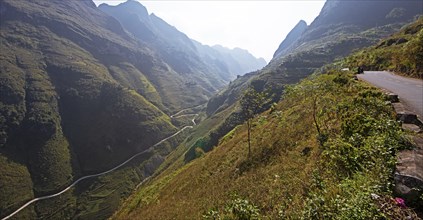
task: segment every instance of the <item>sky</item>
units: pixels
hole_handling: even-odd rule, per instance
[[[248,50],[252,54],[257,57],[262,57],[269,62],[279,45],[293,27],[301,20],[305,20],[309,25],[319,13],[326,0],[273,0],[267,1],[251,0],[247,1],[237,0],[226,1],[222,0],[215,1],[211,0],[184,1],[176,0],[139,0],[139,2],[145,6],[150,14],[153,13],[191,38],[205,44],[212,46],[218,44],[232,49],[236,47]],[[118,0],[94,0],[97,6],[102,3],[112,5],[116,5],[126,1]]]

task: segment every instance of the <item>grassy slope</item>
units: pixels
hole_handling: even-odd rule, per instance
[[[349,74],[332,72],[333,73],[312,77],[289,89],[284,98],[277,106],[255,118],[253,132],[253,155],[251,159],[247,159],[246,126],[240,126],[223,138],[218,146],[211,152],[176,171],[152,180],[127,200],[114,218],[119,219],[199,219],[202,215],[235,218],[248,213],[262,217],[311,218],[372,219],[380,217],[383,213],[378,212],[376,202],[371,199],[370,193],[390,195],[391,176],[395,162],[394,156],[397,149],[406,145],[401,135],[400,128],[394,120],[391,108],[385,104],[383,94],[359,82],[351,80]],[[316,117],[322,133],[319,137],[313,119],[313,97],[317,97]],[[317,136],[325,143],[320,146]]]
[[[418,20],[403,28],[397,33],[381,41],[376,45],[362,50],[349,57],[346,64],[355,67],[360,66],[364,66],[365,69],[372,70],[389,70],[393,71],[414,77],[423,78],[423,17],[420,17]]]

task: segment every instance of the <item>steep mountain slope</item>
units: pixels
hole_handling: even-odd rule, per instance
[[[247,129],[245,124],[237,126],[215,143],[215,147],[207,145],[208,139],[200,136],[211,137],[199,132],[194,133],[186,143],[193,147],[184,155],[190,157],[191,162],[185,165],[171,156],[175,162],[164,170],[132,195],[115,215],[114,219],[149,219],[157,217],[162,219],[183,218],[200,219],[261,219],[419,219],[411,209],[401,208],[393,202],[393,177],[396,161],[395,155],[399,149],[411,147],[395,120],[391,107],[385,105],[387,99],[381,92],[369,87],[364,83],[353,80],[351,72],[341,72],[335,69],[322,70],[324,74],[311,76],[294,86],[287,86],[282,101],[254,119],[252,131],[253,156],[248,159]],[[419,66],[419,61],[422,17],[403,28],[398,32],[370,47],[355,53],[327,68],[348,67],[352,68],[359,64],[368,68],[391,67],[395,62],[394,56],[404,57],[399,64],[409,63],[407,70],[414,74]],[[230,121],[226,111],[234,111],[234,105],[223,106],[199,125],[198,130],[223,121]],[[247,75],[233,82],[232,87],[238,90],[251,76]],[[421,197],[417,204],[406,204],[420,211],[422,202]],[[179,149],[172,154],[177,155]]]
[[[281,56],[285,55],[288,50],[292,44],[294,44],[301,36],[307,28],[307,24],[305,21],[301,20],[288,34],[286,37],[279,46],[277,50],[275,52],[273,58],[274,59]]]
[[[401,31],[381,41],[376,45],[362,50],[349,57],[346,64],[352,67],[362,66],[365,70],[390,70],[399,73],[418,78],[423,78],[423,17],[421,16],[417,21],[401,29]]]
[[[239,126],[223,137],[216,148],[185,166],[171,173],[163,173],[145,185],[124,204],[119,212],[115,214],[114,219],[304,219],[376,219],[396,216],[400,219],[407,216],[416,217],[412,211],[390,204],[390,189],[397,150],[407,145],[402,136],[400,126],[396,123],[390,107],[386,105],[384,97],[382,93],[360,82],[353,80],[351,75],[345,72],[331,71],[327,74],[311,77],[295,86],[289,88],[282,102],[253,120],[252,137],[252,156],[248,158],[247,137],[247,129],[245,125]],[[395,207],[391,209],[383,209],[384,206]]]
[[[389,187],[395,158],[387,155],[394,155],[398,146],[406,145],[399,132],[400,128],[393,121],[391,109],[384,107],[384,99],[382,95],[362,84],[349,80],[351,76],[336,72],[308,80],[293,88],[285,85],[296,82],[329,63],[348,54],[353,50],[375,43],[383,36],[388,36],[420,12],[422,2],[414,1],[389,2],[371,1],[358,6],[348,1],[328,1],[314,24],[310,25],[300,38],[290,46],[290,53],[276,58],[264,69],[241,77],[230,84],[228,88],[211,99],[208,104],[205,119],[194,133],[168,157],[157,176],[132,196],[115,216],[119,219],[159,217],[164,219],[181,217],[196,218],[245,218],[257,216],[276,218],[332,218],[341,216],[346,219],[357,218],[372,218],[394,214],[377,206],[391,200],[384,196],[376,202],[371,200],[370,193],[389,195]],[[245,126],[234,127],[241,122],[236,103],[249,85],[260,91],[271,88],[276,95],[282,94],[282,89],[287,90],[282,102],[257,118],[253,127],[253,158],[247,158],[246,131]],[[368,19],[369,23],[360,18],[355,22],[348,9],[356,13],[365,10],[370,18],[375,13],[375,18]],[[320,124],[320,135],[315,127]],[[319,109],[313,111],[313,105]],[[381,147],[374,151],[376,145]],[[208,155],[203,153],[212,150]],[[381,124],[389,126],[384,128]]]
[[[167,63],[176,71],[194,78],[190,82],[201,82],[198,84],[213,92],[221,88],[228,82],[233,79],[239,74],[243,74],[252,70],[260,69],[267,63],[262,59],[257,59],[246,51],[239,49],[233,50],[225,49],[221,47],[223,51],[209,47],[190,39],[184,34],[155,15],[153,14],[149,15],[147,10],[143,5],[136,1],[129,1],[115,6],[111,6],[104,4],[99,5],[99,9],[114,17],[130,32],[136,37],[149,45],[153,45],[160,56]]]
[[[215,90],[223,85],[222,79],[207,77],[206,72],[182,72],[154,46],[135,37],[122,27],[117,20],[99,10],[91,0],[69,1],[17,0],[5,0],[0,2],[0,165],[0,212],[2,218],[30,199],[59,191],[81,176],[105,171],[122,162],[137,152],[143,151],[178,130],[171,122],[170,113],[188,107],[204,103]],[[155,150],[145,153],[124,168],[105,176],[81,182],[76,188],[57,198],[39,202],[28,207],[16,216],[20,219],[47,218],[60,219],[99,219],[107,218],[119,204],[122,198],[147,176],[152,173],[179,140],[176,136],[173,144],[163,143]],[[151,18],[156,26],[165,25],[159,18]],[[195,49],[190,40],[185,42]],[[180,39],[170,39],[174,41],[184,41]],[[169,41],[168,45],[177,43]]]
[[[205,95],[209,96],[214,92],[225,85],[225,81],[221,79],[219,75],[212,71],[197,55],[196,48],[188,37],[153,14],[149,15],[146,8],[137,1],[129,1],[115,6],[111,6],[104,4],[100,5],[99,9],[116,18],[123,26],[126,29],[136,37],[155,49],[161,58],[175,71],[186,76],[186,84],[192,86],[200,86],[209,92]]]
[[[284,55],[276,56],[264,69],[232,82],[225,90],[221,91],[209,100],[206,111],[209,117],[225,112],[225,116],[220,116],[220,122],[216,122],[212,131],[204,137],[208,142],[206,146],[213,145],[230,130],[243,120],[232,120],[237,117],[236,106],[240,98],[247,87],[253,87],[258,91],[268,90],[274,102],[280,100],[285,85],[295,83],[311,74],[325,65],[350,54],[353,50],[369,46],[379,41],[382,37],[386,37],[398,30],[405,24],[421,13],[422,1],[367,1],[357,4],[353,1],[333,0],[326,2],[319,15],[307,28],[299,39],[286,48]],[[191,148],[196,148],[192,144]]]

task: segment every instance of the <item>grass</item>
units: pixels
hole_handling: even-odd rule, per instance
[[[127,201],[123,205],[121,210],[114,215],[113,219],[196,219],[216,217],[231,219],[238,219],[243,216],[263,218],[310,219],[328,218],[345,219],[378,219],[386,215],[377,208],[377,202],[372,200],[370,193],[391,196],[391,179],[397,150],[407,146],[407,141],[403,139],[400,127],[394,120],[392,109],[386,105],[383,94],[360,82],[355,81],[345,73],[331,72],[326,74],[309,78],[297,85],[288,88],[283,101],[255,119],[252,134],[253,154],[251,158],[247,157],[246,129],[245,125],[238,127],[210,152],[177,170],[163,174],[149,182]],[[313,101],[317,96],[317,108],[315,112],[321,133],[318,134],[313,118]]]

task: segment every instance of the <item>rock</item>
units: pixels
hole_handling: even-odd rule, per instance
[[[402,125],[402,129],[406,131],[409,131],[417,133],[423,132],[422,131],[419,126],[418,126],[414,124],[409,124],[405,123],[403,124]]]
[[[408,40],[403,38],[399,38],[396,42],[397,46],[398,44],[402,44],[408,42]]]
[[[413,150],[405,150],[398,153],[398,163],[396,168],[396,172],[394,176],[395,186],[394,190],[395,194],[406,199],[406,201],[414,203],[418,201],[422,193],[423,187],[423,138],[413,137],[413,140],[416,146]]]
[[[397,120],[398,120],[404,123],[415,123],[416,120],[417,122],[417,118],[416,114],[408,112],[400,112],[398,113],[397,114]]]
[[[396,173],[394,178],[395,182],[395,184],[394,193],[398,196],[402,197],[403,198],[408,202],[406,203],[416,203],[419,199],[420,195],[422,194],[421,189],[423,185],[423,182],[411,177],[401,175]]]
[[[409,123],[413,124],[416,123],[417,120],[418,122],[417,115],[407,109],[403,104],[398,102],[399,103],[392,103],[393,106],[395,110],[397,116],[397,120],[398,120],[404,123]]]
[[[388,99],[391,103],[395,103],[399,102],[399,100],[398,95],[393,93],[389,93],[388,95],[387,93]]]
[[[386,46],[391,46],[391,45],[396,43],[396,39],[388,39],[386,42],[385,40],[386,44],[385,42]]]

